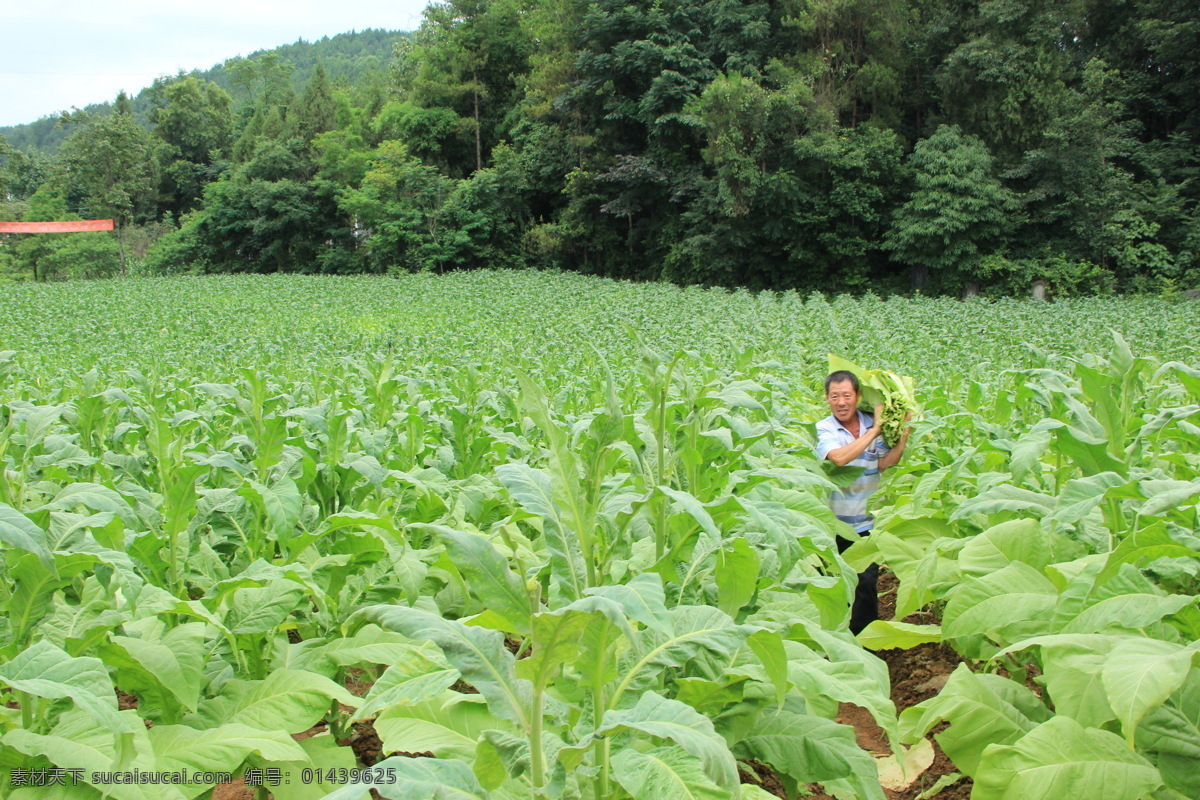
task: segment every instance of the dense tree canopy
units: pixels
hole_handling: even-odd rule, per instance
[[[199,74],[163,79],[123,112],[92,118],[53,156],[0,142],[0,181],[10,213],[23,213],[36,192],[53,191],[70,212],[106,213],[150,231],[135,258],[148,270],[380,272],[507,266],[555,267],[620,277],[774,289],[857,291],[1025,292],[1039,278],[1060,294],[1082,291],[1173,291],[1200,283],[1200,11],[1177,0],[987,0],[788,0],[736,3],[719,0],[443,0],[429,4],[420,30],[407,37],[368,31],[370,42],[344,37],[226,62],[215,84]],[[41,270],[12,255],[8,270]],[[385,60],[368,47],[396,43]]]

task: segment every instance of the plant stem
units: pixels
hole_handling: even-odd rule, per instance
[[[606,735],[599,743],[598,756],[600,770],[598,781],[597,800],[602,800],[608,797],[610,789],[611,741]],[[605,708],[605,702],[603,686],[594,688],[593,697],[593,723],[596,728],[600,726]]]
[[[541,690],[535,689],[530,730],[531,764],[531,774],[536,796],[541,797],[546,796],[545,791],[546,778],[545,774],[544,753],[542,743],[544,695]]]

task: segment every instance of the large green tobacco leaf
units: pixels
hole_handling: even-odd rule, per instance
[[[640,623],[644,626],[665,633],[669,632],[671,625],[666,605],[665,595],[661,576],[654,573],[641,573],[625,583],[608,586],[588,588],[587,594],[608,598],[619,604],[628,618]]]
[[[1166,526],[1160,522],[1126,536],[1110,554],[1103,570],[1097,578],[1098,584],[1106,581],[1118,572],[1123,564],[1142,564],[1160,558],[1184,557],[1189,558],[1200,558],[1200,552],[1176,541],[1167,533]]]
[[[1157,769],[1127,746],[1119,736],[1099,729],[1085,728],[1069,718],[1058,716],[1042,724],[1013,744],[995,744],[987,748],[976,773],[972,800],[1057,800],[1068,797],[1095,800],[1139,800],[1162,785],[1162,779]]]
[[[331,774],[338,777],[344,774],[341,770],[354,770],[360,765],[351,746],[342,746],[327,732],[297,742],[303,754],[303,759],[280,760],[254,757],[251,763],[264,769],[280,769],[281,783],[286,790],[288,800],[321,800],[335,784],[326,784],[313,780],[319,773],[328,778]],[[275,793],[280,795],[284,792],[277,789]]]
[[[535,469],[523,464],[505,464],[497,468],[495,472],[497,478],[522,507],[543,520],[543,530],[551,563],[551,580],[568,602],[581,596],[587,586],[587,572],[578,538],[571,530],[556,504],[550,475],[543,470]]]
[[[68,585],[80,575],[92,569],[99,560],[96,556],[82,553],[53,553],[50,570],[34,553],[18,555],[14,553],[8,557],[14,562],[9,569],[10,576],[15,582],[7,606],[10,629],[15,640],[14,644],[25,642],[27,636],[50,610],[55,592]]]
[[[354,716],[354,720],[370,719],[382,711],[394,705],[411,705],[439,696],[459,679],[460,675],[457,670],[450,668],[439,650],[432,643],[418,647],[409,645],[407,653],[386,669],[382,676],[374,682]]]
[[[1141,481],[1139,487],[1148,499],[1137,510],[1138,516],[1156,516],[1165,514],[1174,509],[1190,505],[1194,507],[1196,503],[1190,503],[1191,499],[1200,493],[1200,480],[1186,481],[1171,481]]]
[[[1125,475],[1129,472],[1126,464],[1112,456],[1107,449],[1108,441],[1102,430],[1090,432],[1063,423],[1060,427],[1055,428],[1054,433],[1057,449],[1066,455],[1087,477],[1109,472]]]
[[[1062,634],[1082,633],[1100,633],[1112,628],[1134,631],[1147,627],[1198,602],[1198,598],[1179,595],[1124,594],[1104,599],[1086,608],[1063,627]]]
[[[1170,787],[1189,797],[1200,796],[1200,772],[1195,767],[1200,760],[1200,669],[1192,669],[1183,685],[1161,706],[1149,714],[1138,727],[1136,742],[1139,749],[1151,755],[1156,761],[1165,783]]]
[[[440,648],[452,666],[486,698],[491,712],[524,728],[528,726],[528,713],[533,706],[532,685],[529,681],[517,678],[515,671],[515,657],[504,646],[502,632],[469,626],[417,609],[401,606],[376,605],[359,611],[356,615],[359,619],[372,621],[387,629],[396,630],[415,640],[430,640]]]
[[[54,511],[69,511],[81,506],[91,511],[101,513],[111,513],[120,518],[125,525],[132,528],[138,524],[135,511],[126,498],[111,488],[95,483],[81,482],[67,485],[41,510]]]
[[[1051,561],[1050,539],[1038,521],[1033,519],[1021,519],[999,524],[968,540],[959,553],[958,563],[964,577],[982,577],[1002,569],[1016,560],[1042,571]]]
[[[681,800],[727,800],[732,797],[729,790],[718,786],[705,774],[700,759],[682,750],[674,748],[657,748],[644,752],[631,749],[622,750],[612,758],[613,777],[635,798],[677,798]]]
[[[331,678],[341,668],[364,664],[381,665],[402,665],[411,663],[431,665],[429,669],[446,669],[448,665],[435,646],[428,644],[418,645],[399,633],[384,630],[374,625],[366,625],[350,637],[334,637],[322,644],[316,640],[310,640],[299,647],[289,646],[286,663],[277,660],[274,665],[309,670]]]
[[[1014,481],[1019,484],[1024,483],[1026,476],[1040,472],[1040,460],[1049,447],[1051,440],[1051,431],[1053,427],[1054,420],[1041,420],[1028,431],[1021,435],[1013,445],[1011,452],[1010,461]]]
[[[1041,646],[1041,662],[1044,673],[1042,680],[1058,714],[1068,716],[1087,727],[1099,727],[1116,718],[1102,681],[1103,668],[1113,649],[1122,640],[1115,636],[1076,634],[1061,634],[1030,639],[1020,643],[1017,647]]]
[[[46,758],[59,769],[79,769],[85,781],[95,772],[135,770],[150,772],[159,770],[148,733],[135,711],[120,712],[119,728],[127,733],[116,735],[104,725],[97,725],[91,715],[74,711],[63,714],[49,734],[40,734],[20,728],[8,731],[2,738],[3,743],[30,756]],[[113,792],[121,800],[186,800],[187,796],[179,788],[169,785],[148,785],[133,783],[120,786],[116,794],[113,785],[104,785],[102,791]],[[131,746],[126,748],[121,742],[123,738],[129,738]]]
[[[922,644],[940,642],[942,637],[940,626],[914,624],[884,620],[877,620],[870,623],[856,638],[863,647],[871,650],[910,649]]]
[[[1103,666],[1102,683],[1108,695],[1109,702],[1122,726],[1127,741],[1132,748],[1138,723],[1151,711],[1159,706],[1182,685],[1188,674],[1200,643],[1185,648],[1174,644],[1153,639],[1131,638],[1118,642]]]
[[[184,721],[198,728],[212,728],[232,722],[264,730],[281,730],[291,733],[299,733],[311,727],[324,716],[333,700],[355,707],[359,705],[359,699],[329,679],[313,673],[284,669],[273,672],[263,681],[231,680],[224,684],[219,695],[201,702],[197,714]]]
[[[597,735],[612,735],[624,730],[636,731],[671,741],[700,760],[705,774],[719,786],[729,791],[734,790],[738,784],[736,763],[724,740],[715,730],[711,721],[684,703],[662,697],[652,692],[645,692],[633,707],[622,711],[609,711],[605,713],[602,724],[596,731]]]
[[[943,635],[947,638],[955,638],[978,634],[987,634],[1003,641],[1010,641],[1032,633],[1041,632],[1053,613],[1058,597],[1058,592],[1052,583],[1037,569],[1019,561],[1014,561],[1002,569],[981,577],[967,579],[949,594],[943,621]]]
[[[1029,690],[1013,681],[996,675],[972,673],[965,664],[960,664],[952,674],[946,685],[936,696],[905,710],[900,716],[902,742],[913,744],[942,721],[951,723],[949,728],[936,735],[937,742],[958,768],[968,775],[975,775],[986,747],[998,743],[1012,743],[1050,717],[1050,712]]]
[[[160,637],[144,639],[125,636],[111,636],[109,645],[101,650],[101,656],[105,663],[118,669],[119,684],[125,672],[128,676],[127,689],[145,701],[150,694],[160,707],[173,703],[189,711],[196,710],[205,683],[203,672],[205,656],[205,623],[194,622],[180,625],[163,633]]]
[[[738,537],[729,542],[718,552],[714,574],[718,592],[718,604],[722,611],[735,617],[741,609],[751,601],[757,589],[759,575],[760,559],[758,552],[748,544],[745,538]]]
[[[46,570],[53,572],[53,566],[50,551],[47,545],[47,533],[10,505],[0,503],[0,543],[35,554]]]
[[[1191,668],[1197,646],[1187,647],[1134,635],[1061,634],[1030,639],[1008,650],[1014,650],[1037,646],[1042,650],[1043,680],[1059,714],[1070,716],[1083,725],[1099,726],[1113,719],[1119,720],[1128,739],[1132,742],[1140,720],[1157,708],[1182,685]]]
[[[536,692],[546,688],[566,665],[574,665],[584,675],[596,681],[598,676],[577,665],[577,658],[583,653],[583,660],[589,665],[597,665],[601,676],[609,671],[603,666],[609,657],[607,652],[590,650],[597,642],[589,634],[600,625],[611,626],[613,630],[621,632],[627,641],[634,641],[634,635],[621,606],[609,599],[599,596],[587,596],[555,611],[538,613],[533,619],[532,654],[517,663],[517,674],[532,681]]]
[[[867,709],[895,746],[899,738],[895,707],[889,696],[889,682],[886,664],[867,653],[845,634],[833,634],[813,625],[804,625],[813,643],[824,649],[827,659],[800,642],[787,642],[789,659],[788,677],[815,712],[823,703],[831,717],[836,711],[838,702],[854,703]]]
[[[266,731],[231,722],[209,730],[198,730],[184,725],[157,725],[149,729],[148,736],[154,751],[155,767],[158,771],[169,772],[184,770],[188,772],[207,771],[235,772],[252,753],[267,761],[308,761],[304,749],[288,735],[280,731]],[[204,784],[193,784],[180,788],[187,796],[194,796],[206,790]]]
[[[1046,516],[1054,510],[1055,499],[1049,495],[1025,489],[1006,483],[1002,483],[960,503],[950,516],[951,522],[978,514],[1002,514],[1018,515],[1031,514],[1038,517]]]
[[[37,697],[49,699],[70,698],[98,724],[113,732],[127,733],[137,728],[127,718],[118,713],[116,696],[106,668],[99,659],[88,657],[72,658],[64,651],[46,641],[39,641],[0,667],[0,681],[14,689]]]
[[[738,755],[759,760],[769,764],[780,774],[796,785],[856,777],[861,780],[862,797],[872,800],[882,800],[883,794],[878,782],[873,758],[858,746],[853,728],[797,710],[790,703],[783,707],[770,707],[765,710],[756,724],[734,747]]]
[[[295,483],[286,475],[270,487],[253,480],[247,480],[239,492],[240,494],[258,505],[265,515],[272,537],[278,542],[287,542],[295,530],[302,510],[302,499]]]
[[[1107,499],[1121,496],[1122,491],[1128,492],[1132,490],[1132,483],[1118,473],[1109,471],[1067,481],[1059,495],[1057,506],[1050,519],[1063,524],[1074,524],[1084,519],[1098,506]]]
[[[306,593],[304,588],[292,580],[278,578],[260,587],[251,586],[234,590],[224,622],[232,634],[258,634],[273,631],[288,618],[291,613],[300,603]]]
[[[388,800],[483,800],[488,796],[468,766],[459,761],[424,758],[391,757],[378,763],[368,772],[375,780],[352,784],[326,795],[322,800],[364,800],[367,796],[367,789],[372,788]]]
[[[670,611],[671,631],[667,634],[652,630],[638,632],[635,636],[635,647],[628,667],[612,697],[611,704],[617,706],[621,705],[625,691],[640,692],[654,682],[661,667],[679,667],[691,658],[705,651],[727,655],[735,651],[755,629],[750,627],[737,625],[728,615],[716,608],[705,606],[678,606]]]
[[[432,752],[440,758],[455,758],[470,760],[475,754],[478,742],[485,731],[510,728],[509,724],[490,712],[479,695],[463,695],[452,692],[446,692],[427,701],[393,704],[379,714],[374,724],[383,744],[383,751]]]
[[[523,635],[530,632],[532,609],[531,600],[523,579],[510,568],[507,560],[481,535],[439,526],[429,526],[441,536],[449,556],[465,580],[470,590],[483,604],[488,611],[498,616],[507,623],[506,630]]]

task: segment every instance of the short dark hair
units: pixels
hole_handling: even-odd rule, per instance
[[[857,377],[853,372],[846,370],[838,370],[829,374],[825,380],[824,385],[827,396],[832,383],[849,381],[853,390],[856,394],[860,393],[860,385]]]

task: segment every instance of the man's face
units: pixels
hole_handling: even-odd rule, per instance
[[[829,386],[826,397],[830,410],[838,421],[845,424],[856,418],[856,411],[859,399],[859,393],[854,390],[849,380],[832,382]]]

